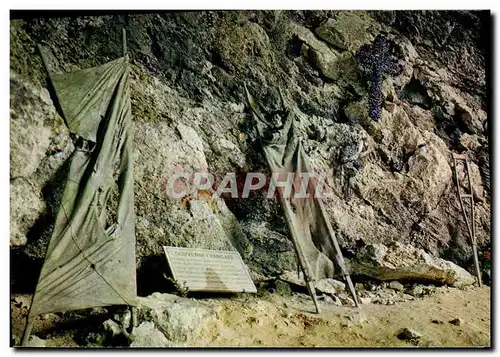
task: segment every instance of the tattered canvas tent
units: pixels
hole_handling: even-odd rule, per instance
[[[70,73],[49,76],[69,130],[83,139],[86,144],[76,149],[70,158],[69,170],[53,231],[32,303],[23,340],[23,345],[29,338],[32,318],[39,314],[65,310],[71,310],[113,305],[136,306],[136,277],[132,158],[131,111],[129,91],[128,57],[126,56],[100,66]],[[116,209],[109,209],[110,202],[116,203]],[[114,200],[109,199],[114,194]]]
[[[314,180],[310,180],[306,189],[307,197],[301,198],[297,195],[301,192],[299,176],[302,173],[312,173],[308,162],[308,158],[304,150],[300,138],[296,133],[293,123],[294,113],[286,109],[282,95],[281,98],[281,105],[284,109],[281,113],[283,117],[283,126],[274,129],[274,124],[264,117],[245,85],[247,98],[258,134],[262,143],[262,148],[271,173],[279,173],[280,181],[285,182],[288,173],[294,173],[295,177],[291,193],[286,197],[278,187],[278,198],[283,211],[291,237],[311,295],[319,312],[314,289],[312,282],[316,280],[333,277],[336,272],[341,274],[347,281],[355,302],[358,306],[355,292],[350,278],[339,246],[322,202],[320,198],[316,197],[316,184]]]

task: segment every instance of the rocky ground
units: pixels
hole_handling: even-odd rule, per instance
[[[103,308],[75,313],[48,314],[35,321],[33,336],[29,344],[34,347],[97,347],[110,346],[151,347],[487,347],[491,346],[490,333],[490,289],[473,287],[464,288],[434,287],[418,285],[399,286],[395,282],[384,287],[378,285],[372,292],[368,286],[356,285],[363,304],[358,308],[354,307],[343,292],[334,295],[324,294],[320,297],[321,315],[315,314],[311,299],[302,292],[287,291],[282,285],[280,289],[260,290],[257,295],[250,294],[221,297],[187,298],[174,295],[157,293],[140,299],[139,325],[131,336],[123,336],[120,321],[124,320],[118,311],[111,320],[113,312]],[[13,343],[18,343],[23,328],[28,295],[17,295],[12,297],[11,308],[13,319]],[[369,291],[374,298],[366,298]]]

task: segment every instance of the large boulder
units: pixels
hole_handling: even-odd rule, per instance
[[[358,251],[355,257],[350,262],[351,273],[365,275],[382,281],[403,280],[416,280],[431,281],[456,287],[461,287],[474,284],[477,279],[464,269],[451,262],[431,255],[420,249],[407,245],[396,242],[388,246],[381,244],[371,244],[367,245]]]

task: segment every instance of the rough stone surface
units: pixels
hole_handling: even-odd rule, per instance
[[[321,292],[329,294],[335,294],[341,292],[345,290],[345,285],[344,283],[334,279],[321,279],[314,282],[315,289]],[[296,272],[287,271],[279,277],[280,279],[289,283],[306,287],[306,284],[302,272],[298,277]]]
[[[31,347],[36,348],[46,347],[46,341],[34,335],[32,335],[29,340],[27,344],[27,347]]]
[[[454,325],[457,326],[462,326],[464,324],[464,320],[461,318],[456,318],[454,319],[449,321],[449,323]]]
[[[371,298],[369,297],[363,297],[359,298],[360,303],[363,304],[367,304],[371,303]]]
[[[11,105],[10,118],[11,150],[10,158],[11,174],[11,178],[26,177],[34,173],[43,158],[44,158],[51,141],[51,132],[50,123],[56,115],[53,105],[47,90],[45,88],[35,87],[30,83],[23,81],[14,71],[11,75],[11,102],[15,101],[15,105]]]
[[[354,11],[350,12],[341,12],[334,18],[330,18],[324,23],[315,29],[315,34],[320,38],[340,50],[350,50],[354,52],[362,45],[373,40],[373,37],[369,30],[374,26],[374,23],[370,16],[364,12],[359,12]]]
[[[408,293],[409,294],[413,296],[418,296],[423,295],[424,291],[423,286],[418,284],[417,284],[413,286],[407,291]]]
[[[107,319],[103,324],[104,330],[111,336],[109,337],[114,337],[119,335],[122,333],[122,329],[119,324],[114,321],[110,319]]]
[[[367,321],[367,318],[363,312],[358,310],[353,310],[353,311],[343,316],[344,320],[343,324],[347,327],[358,326],[362,325],[363,323]]]
[[[419,340],[422,336],[420,333],[415,330],[408,328],[403,328],[398,332],[397,337],[402,340]]]
[[[351,261],[351,270],[384,281],[406,279],[434,281],[452,286],[460,287],[473,284],[476,280],[473,276],[464,269],[453,263],[440,258],[434,257],[420,249],[417,249],[412,246],[399,243],[397,242],[387,247],[381,244],[368,245],[359,251],[355,259]],[[389,286],[393,285],[398,287],[397,291],[403,286],[397,282],[392,282]]]
[[[139,312],[142,319],[153,322],[158,329],[164,334],[169,343],[176,346],[191,345],[194,340],[197,345],[201,346],[205,343],[204,338],[208,329],[212,329],[217,328],[217,310],[209,305],[193,299],[183,298],[174,295],[155,293],[145,298],[139,298]]]
[[[142,322],[139,326],[134,329],[134,333],[132,336],[132,342],[130,347],[135,348],[155,348],[170,347],[169,341],[166,339],[165,335],[156,328],[153,322],[145,321],[147,322]]]
[[[276,292],[281,295],[286,296],[288,296],[292,294],[292,290],[289,284],[283,281],[279,280],[277,280],[276,283]]]
[[[404,285],[397,281],[391,281],[389,284],[389,288],[390,288],[397,291],[404,291]]]

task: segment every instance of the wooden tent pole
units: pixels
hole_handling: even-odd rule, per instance
[[[31,316],[31,310],[33,302],[33,297],[32,299],[27,317],[26,318],[26,323],[21,342],[21,346],[26,347],[27,347],[28,342],[31,335],[32,328],[33,326],[33,322]]]
[[[128,51],[127,48],[127,47],[126,29],[122,27],[122,46],[123,54],[124,58],[126,56]]]
[[[131,317],[129,329],[127,332],[131,334],[132,334],[137,324],[137,307],[131,305],[130,307]],[[128,55],[127,40],[126,32],[126,28],[124,26],[122,29],[122,45],[123,57],[127,57]]]
[[[343,277],[347,283],[352,296],[356,307],[360,307],[357,299],[357,295],[353,284],[344,262],[343,256],[339,245],[336,239],[335,234],[331,225],[327,217],[325,208],[322,201],[318,198],[317,200],[323,220],[327,227],[330,240],[334,247],[336,252],[336,258],[337,262],[341,269]]]
[[[130,325],[128,331],[131,335],[134,331],[134,329],[137,325],[137,307],[135,306],[130,306],[131,316]]]
[[[455,179],[457,187],[457,192],[459,199],[460,206],[463,214],[470,237],[473,251],[473,257],[475,265],[476,271],[476,275],[478,282],[479,287],[482,287],[482,282],[480,269],[478,256],[477,251],[477,245],[476,241],[475,232],[474,202],[473,197],[472,184],[470,174],[470,166],[468,160],[467,154],[462,155],[453,153],[453,157],[455,173]],[[457,164],[458,160],[462,160],[465,164],[466,174],[467,174],[470,194],[466,194],[461,192],[460,187],[460,182],[458,177],[458,173]],[[471,221],[468,219],[463,200],[465,198],[470,198],[471,210]]]
[[[477,244],[475,232],[475,221],[474,202],[472,186],[471,178],[470,173],[470,167],[469,160],[466,160],[466,167],[468,179],[470,195],[471,213],[471,220],[470,225],[473,250],[473,253],[479,287],[482,287],[482,282],[477,251]]]
[[[291,237],[293,245],[298,258],[299,263],[302,268],[303,273],[307,288],[315,306],[317,315],[321,313],[321,312],[317,298],[313,281],[310,274],[309,267],[307,260],[298,239],[298,235],[293,224],[288,225],[290,232]],[[285,216],[287,222],[293,222],[293,218],[291,217],[289,204],[286,200],[278,190],[278,197]]]
[[[21,343],[21,346],[26,347],[27,347],[28,342],[31,334],[33,323],[28,315],[25,328],[24,331]]]

